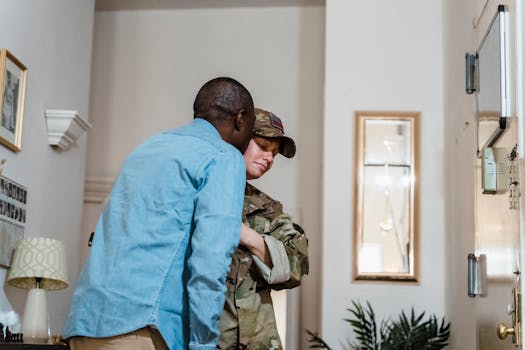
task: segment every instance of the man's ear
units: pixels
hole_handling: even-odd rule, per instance
[[[235,118],[235,130],[240,131],[242,127],[245,122],[245,111],[244,109],[240,109]]]

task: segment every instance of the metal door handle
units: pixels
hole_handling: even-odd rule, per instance
[[[497,327],[497,331],[498,337],[502,340],[506,339],[507,335],[510,334],[515,334],[515,332],[514,328],[509,328],[503,323],[499,323]]]

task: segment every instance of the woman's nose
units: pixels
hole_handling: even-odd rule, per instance
[[[274,157],[272,152],[266,152],[264,159],[269,162],[273,162]]]

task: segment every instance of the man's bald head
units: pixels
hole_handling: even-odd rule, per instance
[[[254,104],[250,93],[243,85],[234,79],[226,77],[220,77],[211,80],[204,84],[198,92],[193,105],[195,118],[202,118],[214,125],[225,141],[230,143],[236,147],[243,153],[251,137],[253,124],[255,119],[254,108]]]
[[[194,111],[194,117],[199,117],[207,120],[211,122],[214,119],[218,118],[222,119],[229,116],[235,116],[240,110],[244,110],[249,113],[253,112],[253,101],[251,95],[245,87],[237,81],[231,78],[225,77],[220,77],[211,80],[204,84],[198,92],[193,105]]]

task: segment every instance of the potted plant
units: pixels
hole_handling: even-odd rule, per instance
[[[347,310],[351,313],[352,317],[344,320],[350,324],[356,336],[357,343],[350,344],[349,348],[355,350],[437,350],[442,349],[448,345],[447,343],[450,333],[450,324],[443,317],[439,322],[435,314],[425,318],[425,311],[417,316],[412,308],[409,317],[403,310],[396,320],[389,319],[381,322],[381,327],[377,326],[374,311],[368,301],[365,308],[358,302],[352,300],[352,307]],[[325,349],[332,350],[332,348],[317,334],[307,329],[307,333],[311,336],[308,340],[311,348]]]

